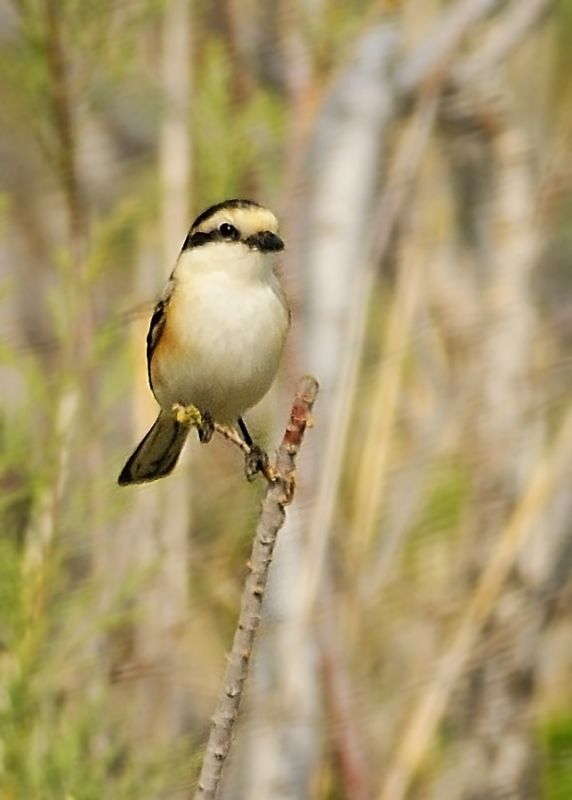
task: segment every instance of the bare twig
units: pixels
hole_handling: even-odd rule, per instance
[[[172,411],[178,422],[193,427],[199,428],[203,423],[203,418],[200,411],[194,405],[186,406],[174,403]],[[244,441],[233,427],[222,423],[214,422],[214,429],[217,433],[240,449],[247,457],[251,452],[251,447]],[[277,478],[275,470],[270,464],[266,464],[259,469],[269,483],[274,483]]]
[[[235,429],[229,426],[215,422],[214,427],[216,432],[242,450],[242,452],[247,456],[250,452],[250,448],[247,443],[243,440]]]
[[[88,212],[83,195],[78,163],[79,138],[76,117],[76,99],[70,79],[71,70],[66,50],[65,27],[65,14],[58,0],[43,0],[44,29],[44,54],[47,73],[49,77],[50,107],[57,146],[57,174],[64,199],[67,222],[69,230],[68,244],[74,267],[70,272],[70,316],[69,323],[74,335],[69,337],[71,349],[69,355],[73,362],[73,371],[77,373],[79,365],[80,383],[87,396],[92,397],[92,377],[89,367],[95,326],[93,305],[89,289],[88,262]],[[86,402],[83,413],[91,413],[91,402]]]
[[[269,570],[278,533],[284,522],[285,516],[284,508],[292,499],[295,483],[295,462],[306,428],[312,422],[311,411],[318,392],[318,383],[312,376],[306,376],[300,382],[291,411],[289,423],[287,427],[275,461],[276,480],[269,485],[262,507],[249,564],[250,571],[243,590],[240,613],[224,679],[223,687],[213,719],[197,788],[194,794],[194,800],[212,800],[216,797],[226,759],[230,749],[232,735],[239,709],[256,634],[259,625],[262,605],[267,584]]]
[[[247,457],[250,453],[251,449],[247,443],[243,440],[235,429],[230,426],[214,422],[214,427],[215,431],[232,443],[240,448]],[[262,474],[269,483],[274,483],[277,478],[275,470],[269,463],[264,463],[258,468]]]
[[[466,85],[486,72],[491,71],[506,59],[514,48],[522,42],[532,27],[541,20],[554,4],[553,0],[516,0],[499,22],[495,24],[490,34],[477,52],[463,60],[453,71],[453,83],[458,86]]]
[[[421,85],[441,71],[446,72],[452,85],[465,86],[484,73],[493,69],[505,60],[524,39],[530,30],[554,5],[553,0],[515,0],[476,52],[463,59],[457,64],[450,64],[452,56],[456,55],[459,44],[474,24],[497,10],[500,3],[496,0],[459,0],[457,4],[447,7],[419,48],[406,57],[396,74],[396,87],[403,96],[412,96]]]
[[[396,75],[396,85],[402,94],[411,95],[423,84],[434,77],[437,72],[447,71],[451,57],[455,55],[460,42],[474,24],[495,10],[500,0],[459,0],[455,4],[447,6],[429,34],[424,39],[422,45],[406,58]]]

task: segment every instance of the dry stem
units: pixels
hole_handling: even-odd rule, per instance
[[[313,377],[307,376],[301,379],[291,411],[289,422],[275,460],[275,480],[269,484],[258,523],[249,564],[250,571],[244,586],[239,617],[224,679],[223,687],[212,722],[197,789],[194,794],[194,800],[215,800],[226,759],[230,750],[232,734],[238,713],[256,634],[260,620],[262,605],[267,584],[269,569],[278,533],[285,520],[285,505],[291,501],[294,489],[295,462],[306,428],[311,422],[311,413],[318,389],[317,381]]]

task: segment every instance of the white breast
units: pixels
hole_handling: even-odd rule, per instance
[[[177,282],[168,310],[169,340],[175,344],[159,362],[159,380],[153,389],[162,407],[169,407],[175,402],[195,405],[201,410],[209,410],[217,420],[233,422],[249,408],[257,403],[269,389],[277,371],[288,327],[288,313],[277,280],[261,254],[246,251],[240,254],[247,260],[236,268],[236,247],[232,270],[213,268],[212,262],[198,263],[195,253],[194,263],[177,267],[175,275]]]

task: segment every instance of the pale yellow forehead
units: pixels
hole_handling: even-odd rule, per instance
[[[194,229],[195,231],[208,232],[219,227],[223,223],[229,223],[239,230],[240,234],[244,238],[262,231],[269,231],[273,233],[278,233],[278,221],[272,212],[267,209],[253,206],[245,208],[222,208]]]

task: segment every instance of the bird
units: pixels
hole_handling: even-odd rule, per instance
[[[118,478],[119,485],[139,484],[156,480],[172,473],[187,438],[190,426],[174,414],[173,408],[195,406],[202,417],[197,431],[201,442],[209,442],[215,422],[237,427],[248,448],[245,469],[250,480],[269,463],[266,453],[254,443],[243,418],[245,413],[262,399],[272,385],[279,366],[291,319],[289,306],[277,272],[278,255],[284,248],[276,215],[252,200],[230,199],[207,208],[192,223],[172,272],[152,314],[147,339],[148,384],[160,408],[157,419],[127,461]]]

